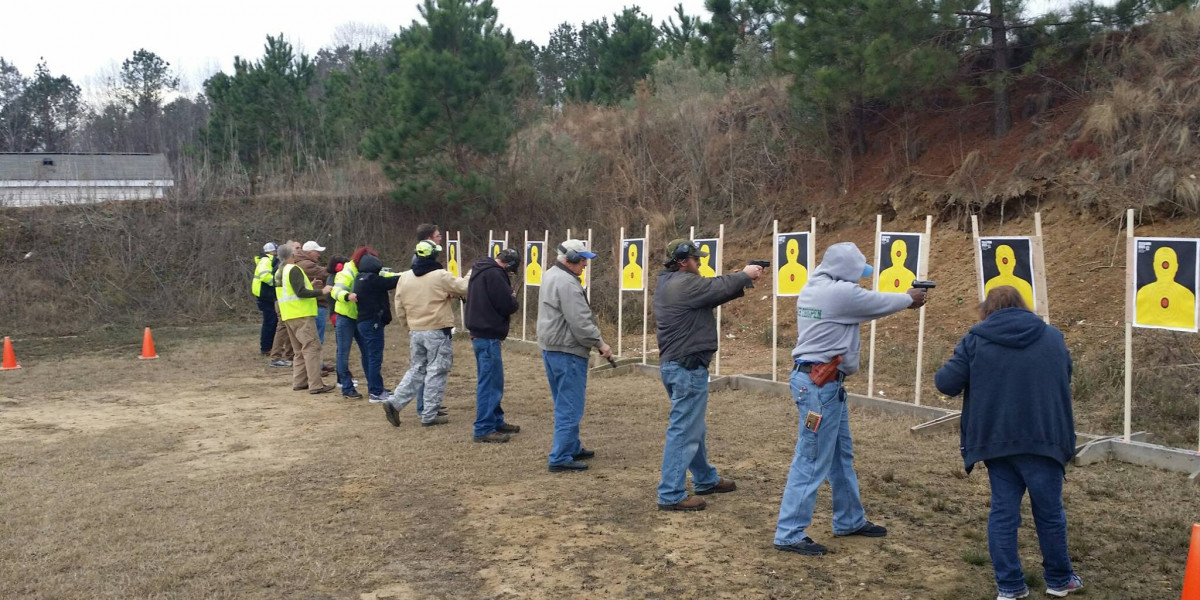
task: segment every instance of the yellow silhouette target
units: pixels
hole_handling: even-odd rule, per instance
[[[1167,329],[1193,332],[1197,332],[1197,310],[1196,299],[1198,275],[1197,258],[1199,240],[1182,238],[1135,238],[1136,256],[1134,277],[1135,289],[1133,324],[1138,327]]]
[[[717,277],[716,265],[719,265],[721,257],[718,257],[719,241],[716,237],[709,239],[697,239],[693,241],[701,251],[708,253],[707,257],[700,258],[699,272],[701,276],[708,278]]]
[[[503,250],[504,246],[504,240],[491,240],[489,244],[489,256],[493,258],[498,257],[499,253]]]
[[[529,286],[540,286],[543,271],[541,261],[544,248],[544,242],[535,242],[531,241],[526,243],[525,256],[525,284]]]
[[[447,271],[455,277],[461,277],[460,271],[459,254],[459,241],[456,240],[447,242],[447,250],[448,254]]]
[[[776,239],[775,263],[777,267],[776,276],[776,296],[797,296],[807,282],[811,265],[811,258],[808,251],[809,245],[809,233],[805,232],[779,233]]]
[[[644,278],[645,238],[635,238],[622,240],[622,250],[621,291],[642,291],[644,287],[643,278]]]
[[[920,271],[921,235],[916,233],[880,233],[880,244],[883,254],[879,261],[881,270],[878,277],[877,291],[888,293],[906,293],[911,287],[912,282],[918,278],[916,274]]]
[[[1033,270],[1032,239],[1027,237],[980,237],[979,241],[980,247],[980,271],[982,275],[981,301],[994,288],[1002,286],[1013,286],[1021,295],[1030,311],[1037,312]]]

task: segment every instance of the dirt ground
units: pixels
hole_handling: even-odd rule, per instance
[[[592,378],[582,440],[598,453],[587,473],[548,474],[545,463],[552,430],[551,404],[540,359],[511,349],[507,354],[506,416],[523,431],[505,446],[472,443],[474,361],[467,344],[460,341],[448,393],[449,426],[421,428],[410,406],[395,430],[375,404],[290,391],[290,370],[266,368],[250,332],[216,328],[204,331],[159,330],[157,361],[138,361],[136,347],[76,339],[24,343],[18,350],[25,369],[0,375],[0,598],[658,598],[662,597],[980,599],[995,597],[985,539],[988,493],[985,470],[963,473],[954,434],[915,439],[906,429],[914,422],[852,410],[862,494],[871,519],[890,528],[885,540],[832,538],[828,490],[823,491],[811,535],[832,548],[827,557],[806,558],[772,549],[772,534],[795,438],[796,409],[788,399],[737,392],[714,393],[708,415],[710,459],[740,490],[711,499],[706,512],[676,515],[657,511],[654,502],[668,403],[659,381],[639,376]],[[1190,524],[1197,516],[1197,492],[1181,475],[1116,464],[1068,470],[1065,492],[1072,557],[1091,598],[1170,598],[1179,596]],[[394,386],[408,359],[399,330],[390,331],[384,379]],[[1021,551],[1033,585],[1041,585],[1037,548],[1027,506]]]

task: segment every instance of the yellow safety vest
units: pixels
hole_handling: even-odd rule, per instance
[[[343,264],[342,270],[336,273],[331,294],[335,300],[334,312],[338,314],[356,320],[358,315],[358,304],[348,300],[348,296],[353,292],[353,287],[358,271],[356,264],[350,260]]]
[[[308,317],[313,319],[318,313],[317,298],[302,298],[298,296],[292,286],[290,279],[290,270],[297,267],[293,264],[286,264],[282,273],[282,284],[283,294],[278,297],[280,316],[284,321]],[[313,290],[311,282],[306,274],[301,269],[305,290]]]
[[[255,297],[260,297],[262,284],[270,285],[273,277],[271,266],[273,257],[269,255],[264,255],[257,260],[252,286],[252,292]]]

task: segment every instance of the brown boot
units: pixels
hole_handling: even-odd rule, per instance
[[[450,422],[447,417],[438,416],[428,422],[422,422],[422,426],[426,426],[426,427],[439,425],[446,424]]]
[[[510,435],[498,431],[494,431],[483,436],[476,436],[473,438],[476,443],[504,443],[510,441]]]
[[[718,483],[713,487],[702,490],[695,491],[695,495],[707,495],[715,493],[727,493],[736,491],[737,487],[734,481],[721,478],[720,477]]]
[[[666,511],[700,511],[706,509],[706,503],[704,499],[694,496],[690,496],[679,502],[674,504],[658,504],[659,510]]]

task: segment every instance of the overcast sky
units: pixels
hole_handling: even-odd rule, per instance
[[[86,89],[98,85],[103,76],[115,73],[121,62],[139,48],[149,49],[172,63],[183,79],[185,92],[197,93],[204,78],[219,70],[230,70],[233,57],[259,58],[266,35],[282,32],[299,48],[311,54],[330,44],[339,27],[351,22],[381,26],[392,32],[418,18],[417,0],[290,0],[186,0],[175,2],[140,0],[61,0],[51,3],[12,0],[4,3],[0,55],[29,76],[42,56],[53,74],[66,74]],[[618,12],[626,5],[636,4],[658,24],[672,15],[674,6],[682,1],[687,14],[705,14],[703,0],[494,0],[502,24],[512,30],[516,37],[544,44],[553,28],[563,22],[580,23]],[[1065,4],[1067,0],[1029,0],[1033,12]]]

